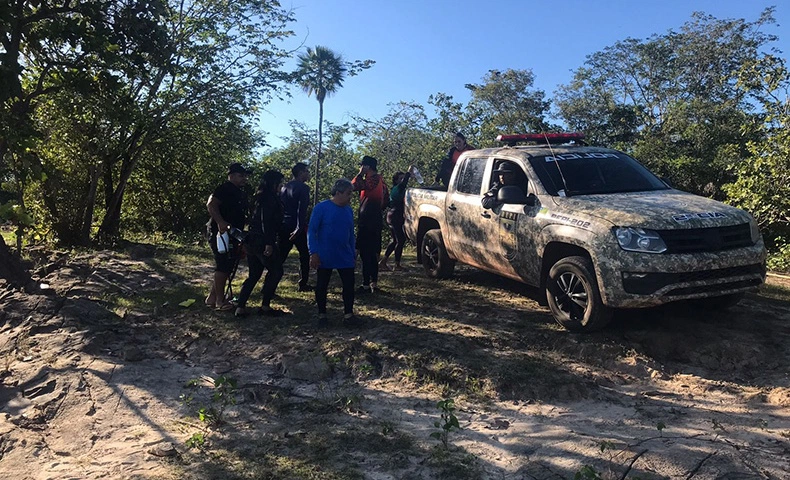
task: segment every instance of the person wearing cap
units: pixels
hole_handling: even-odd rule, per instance
[[[314,290],[312,286],[308,283],[310,267],[309,262],[310,255],[307,243],[307,210],[310,203],[310,190],[306,183],[310,178],[309,167],[304,163],[296,163],[291,171],[294,178],[284,186],[280,193],[280,197],[283,207],[283,222],[278,241],[280,252],[284,262],[294,245],[299,253],[300,271],[300,277],[297,289],[302,292]]]
[[[498,176],[498,180],[494,182],[491,188],[484,195],[481,202],[483,207],[486,209],[492,209],[500,205],[498,198],[498,193],[501,187],[508,185],[514,185],[514,175],[515,171],[513,166],[508,163],[501,163],[493,173]]]
[[[448,151],[440,166],[439,171],[435,179],[437,186],[440,182],[446,187],[448,187],[452,172],[458,159],[463,152],[475,149],[471,145],[467,144],[465,136],[461,132],[457,132],[454,137],[453,145]]]
[[[358,215],[357,247],[362,263],[363,284],[359,288],[360,293],[374,292],[378,291],[378,258],[381,252],[382,230],[382,213],[385,195],[389,195],[382,177],[377,173],[377,159],[367,155],[361,160],[359,172],[352,181],[355,191],[360,191],[360,205]]]
[[[246,167],[239,163],[233,163],[229,165],[227,181],[218,186],[210,196],[207,203],[207,208],[211,218],[211,235],[210,246],[214,255],[215,265],[213,284],[210,292],[204,302],[209,307],[224,311],[229,311],[235,309],[229,299],[225,298],[225,290],[228,279],[234,267],[235,256],[239,254],[235,239],[231,235],[230,244],[224,253],[220,253],[217,244],[217,232],[229,232],[232,227],[243,231],[248,210],[248,201],[247,194],[243,189],[251,172]]]

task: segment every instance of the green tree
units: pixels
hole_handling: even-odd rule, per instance
[[[493,145],[497,135],[505,133],[526,133],[546,131],[551,128],[544,119],[550,108],[550,102],[545,99],[545,92],[534,88],[534,74],[529,70],[520,70],[508,69],[504,71],[491,70],[484,76],[482,84],[468,84],[464,86],[472,93],[472,98],[467,107],[467,115],[471,123],[479,124],[481,140],[487,145]]]
[[[389,112],[382,118],[378,120],[355,118],[352,130],[356,142],[360,145],[359,149],[366,154],[376,157],[379,161],[379,171],[389,186],[393,174],[397,171],[406,171],[410,165],[414,164],[422,173],[434,168],[434,157],[432,136],[428,130],[427,124],[428,120],[423,107],[419,104],[406,102],[400,102],[390,106]]]
[[[312,48],[308,48],[306,52],[298,55],[298,65],[297,70],[294,74],[297,82],[308,96],[314,95],[319,104],[318,143],[313,175],[315,184],[314,202],[318,202],[320,178],[320,166],[322,155],[324,102],[326,98],[334,93],[343,86],[346,75],[353,76],[362,70],[371,67],[375,62],[371,60],[357,61],[350,63],[345,61],[341,55],[326,47],[318,46]]]
[[[41,99],[53,93],[88,80],[90,76],[86,71],[91,63],[105,61],[114,54],[106,47],[112,31],[112,17],[124,7],[110,1],[90,0],[74,2],[10,0],[0,3],[0,44],[2,48],[0,55],[0,172],[16,186],[17,204],[25,209],[24,191],[32,181],[41,180],[41,172],[36,167],[35,143],[39,136],[31,117]],[[19,286],[29,283],[28,276],[0,238],[0,275]]]
[[[324,166],[319,173],[321,175],[317,183],[321,186],[312,202],[317,203],[329,197],[329,192],[335,180],[339,178],[351,178],[355,175],[358,168],[354,158],[356,152],[347,140],[350,135],[350,127],[345,124],[336,126],[326,121],[325,140],[323,151]],[[302,122],[290,121],[291,133],[287,139],[285,146],[268,152],[259,159],[263,168],[274,168],[289,176],[291,167],[297,162],[303,162],[316,151],[317,130],[309,128]],[[315,182],[316,178],[311,178],[310,182]]]
[[[759,134],[748,126],[753,122],[753,93],[738,84],[738,72],[764,55],[763,51],[776,37],[766,32],[766,27],[774,23],[773,8],[767,8],[754,23],[741,19],[720,20],[698,12],[678,30],[640,40],[629,38],[588,56],[584,66],[577,70],[571,83],[558,89],[555,95],[560,115],[570,127],[585,131],[592,143],[614,146],[634,153],[637,157],[684,189],[721,198],[720,185],[732,180],[729,167],[747,156],[746,143]]]
[[[0,21],[12,27],[2,40],[7,53],[2,56],[2,82],[12,84],[9,92],[22,92],[4,99],[0,150],[27,160],[36,183],[27,195],[42,202],[59,239],[66,243],[87,243],[96,217],[101,218],[97,236],[110,241],[120,236],[124,201],[130,182],[150,182],[163,176],[136,174],[140,163],[155,168],[167,164],[164,154],[173,154],[184,162],[198,158],[217,166],[193,170],[202,175],[221,173],[231,159],[240,159],[240,150],[252,151],[250,118],[259,104],[268,100],[289,76],[278,69],[287,55],[277,44],[292,33],[284,27],[294,19],[274,1],[243,0],[235,2],[200,0],[187,3],[165,0],[100,0],[72,3],[19,1],[9,8],[0,7]],[[209,138],[219,146],[207,161],[205,143]],[[158,189],[137,185],[135,191],[149,193]],[[180,144],[172,149],[162,146],[165,139]],[[141,219],[152,212],[138,212],[128,217]],[[176,192],[197,182],[190,182],[168,190]],[[184,218],[174,211],[173,218]],[[143,206],[140,200],[131,206]]]
[[[787,245],[790,238],[790,73],[783,59],[774,55],[767,55],[750,65],[744,66],[740,73],[740,84],[758,97],[765,114],[757,126],[762,138],[748,142],[749,159],[735,166],[736,180],[723,187],[732,203],[751,212],[766,235],[769,242]]]

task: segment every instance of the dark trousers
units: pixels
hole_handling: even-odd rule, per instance
[[[358,230],[357,245],[362,263],[362,267],[363,285],[367,286],[378,281],[378,257],[381,251],[381,233],[382,227],[380,217],[378,222],[360,223]]]
[[[241,307],[245,306],[255,286],[261,277],[265,268],[267,272],[262,289],[262,305],[268,307],[274,295],[277,287],[283,275],[283,270],[281,258],[276,245],[271,256],[267,257],[263,255],[263,252],[248,252],[247,259],[249,270],[249,277],[243,282],[237,303]]]
[[[394,256],[396,264],[400,264],[402,253],[406,240],[406,236],[404,228],[405,221],[402,215],[392,214],[395,212],[389,212],[387,220],[391,235],[391,241],[387,247],[385,254],[385,258],[389,257],[394,252]]]
[[[299,286],[305,287],[308,283],[309,277],[309,252],[307,242],[307,237],[306,232],[301,232],[296,235],[293,240],[289,238],[294,228],[282,229],[279,236],[279,248],[283,262],[286,260],[293,246],[296,246],[298,253],[299,251],[300,273]]]
[[[354,267],[351,268],[337,269],[341,279],[342,285],[342,295],[344,307],[344,313],[349,314],[353,313],[354,296]],[[317,273],[317,282],[315,292],[315,297],[319,314],[325,314],[327,310],[327,298],[328,288],[333,269],[318,268]]]

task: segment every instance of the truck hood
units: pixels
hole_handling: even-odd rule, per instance
[[[636,192],[612,194],[588,195],[564,198],[560,197],[552,197],[557,208],[565,214],[576,217],[587,216],[596,217],[617,226],[653,229],[675,229],[706,228],[741,224],[751,221],[751,216],[744,211],[714,200],[673,189],[648,192]]]

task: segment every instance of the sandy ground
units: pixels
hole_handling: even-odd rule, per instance
[[[594,335],[575,335],[555,329],[547,312],[517,285],[463,268],[434,300],[397,297],[398,285],[427,281],[415,266],[406,272],[382,274],[383,284],[392,292],[382,305],[369,298],[358,299],[358,312],[369,321],[362,330],[315,330],[309,293],[285,297],[280,304],[292,313],[283,319],[238,321],[226,314],[208,311],[195,293],[196,305],[155,304],[149,309],[121,308],[109,300],[177,287],[200,293],[211,273],[208,265],[194,266],[195,276],[176,274],[151,259],[103,252],[75,257],[54,257],[37,273],[50,290],[40,296],[0,290],[0,479],[304,478],[457,478],[540,479],[581,478],[790,479],[790,302],[753,294],[728,312],[689,312],[686,306],[622,313],[608,330]],[[434,422],[442,386],[419,382],[402,368],[411,352],[432,348],[467,372],[477,372],[483,394],[456,397],[456,414],[462,429],[449,434],[452,456],[437,460]],[[223,428],[207,430],[210,439],[203,449],[188,449],[184,441],[204,430],[193,405],[210,401],[212,380],[223,374],[237,379],[236,404],[226,408]],[[340,368],[332,350],[360,349],[367,367]],[[273,457],[312,462],[312,476],[274,466]],[[496,366],[524,381],[509,389],[507,375],[486,379]],[[488,300],[474,301],[482,285],[497,298],[495,311]],[[262,471],[248,470],[252,458],[266,458]],[[770,276],[768,285],[788,287],[788,280]],[[328,443],[338,450],[321,455]],[[193,404],[182,401],[194,394]]]

